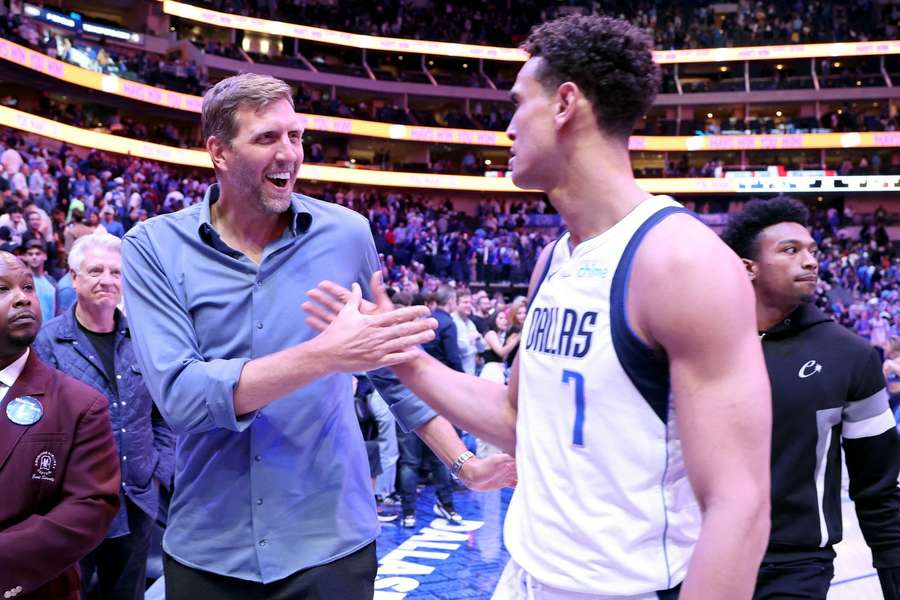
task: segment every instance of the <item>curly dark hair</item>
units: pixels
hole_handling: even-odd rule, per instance
[[[521,47],[532,57],[543,58],[538,78],[545,87],[552,89],[567,81],[574,82],[591,103],[601,130],[615,137],[627,139],[636,124],[647,112],[655,100],[660,84],[660,69],[653,59],[653,41],[641,30],[626,21],[605,16],[586,16],[573,14],[536,26]]]
[[[786,196],[778,196],[769,200],[761,199],[755,199],[748,202],[740,213],[732,216],[726,228],[722,234],[722,239],[739,257],[754,260],[758,254],[758,237],[761,231],[773,225],[786,222],[797,223],[808,228],[809,211],[799,200]]]

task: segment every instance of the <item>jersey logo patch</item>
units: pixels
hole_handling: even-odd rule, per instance
[[[576,273],[576,278],[589,278],[606,279],[609,274],[609,268],[602,266],[598,263],[584,263],[578,270]]]
[[[807,378],[822,371],[822,365],[818,363],[814,360],[810,360],[803,365],[800,369],[798,373],[799,378]]]

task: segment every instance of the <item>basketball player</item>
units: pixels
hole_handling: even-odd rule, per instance
[[[752,289],[738,258],[710,230],[669,197],[651,197],[634,182],[628,151],[628,136],[655,99],[659,76],[646,36],[627,22],[605,17],[568,16],[535,28],[523,47],[530,55],[510,92],[517,109],[507,131],[512,143],[510,166],[514,182],[522,188],[543,190],[569,226],[569,232],[543,250],[530,283],[532,301],[508,387],[451,371],[423,354],[394,369],[403,382],[455,424],[501,448],[516,453],[519,481],[506,518],[505,539],[511,558],[495,591],[494,599],[615,598],[646,599],[665,597],[696,598],[749,599],[768,534],[770,391],[755,325]],[[323,328],[350,293],[325,281],[306,304],[311,323]],[[377,305],[362,310],[390,310],[390,303],[379,289]]]
[[[772,528],[769,543],[759,574],[755,600],[775,600],[784,597],[825,600],[834,572],[834,544],[841,540],[841,479],[842,447],[846,455],[850,496],[854,501],[860,527],[873,556],[886,600],[900,599],[900,489],[897,482],[900,471],[900,444],[877,351],[864,339],[832,321],[812,304],[818,279],[817,245],[807,230],[808,210],[801,204],[788,198],[750,201],[741,213],[732,218],[722,238],[742,257],[756,293],[757,320],[773,392],[772,503]]]

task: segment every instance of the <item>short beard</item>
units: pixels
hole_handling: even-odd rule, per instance
[[[263,194],[261,194],[260,202],[260,206],[265,213],[275,215],[280,215],[287,211],[291,205],[291,198],[289,195],[286,200],[270,198]]]
[[[813,292],[813,294],[804,294],[800,296],[800,301],[803,303],[811,303],[815,302],[816,298],[816,296]]]

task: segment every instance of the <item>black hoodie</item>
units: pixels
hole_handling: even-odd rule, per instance
[[[765,562],[779,562],[809,556],[834,557],[831,546],[841,540],[841,444],[846,454],[850,497],[854,501],[861,529],[879,570],[900,567],[900,489],[897,482],[900,471],[900,440],[889,405],[879,355],[865,340],[829,319],[812,305],[802,304],[783,321],[760,335],[773,393],[772,501],[772,529]]]

